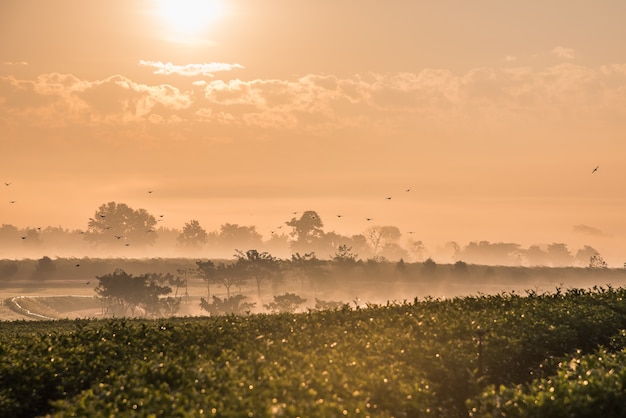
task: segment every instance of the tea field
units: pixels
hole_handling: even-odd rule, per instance
[[[460,297],[449,299],[425,299],[359,307],[347,304],[337,310],[311,310],[306,313],[152,319],[88,319],[44,321],[9,321],[0,323],[0,416],[23,417],[41,416],[240,417],[481,417],[605,417],[626,416],[626,288],[597,287],[590,289],[576,289]]]

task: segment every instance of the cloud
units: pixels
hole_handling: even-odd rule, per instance
[[[27,66],[29,65],[28,62],[24,61],[4,61],[2,64],[6,66]]]
[[[140,121],[153,120],[164,120],[192,105],[192,93],[181,91],[173,86],[165,85],[148,85],[134,82],[127,78],[117,75],[102,80],[90,81],[81,79],[69,74],[49,73],[38,76],[35,80],[19,80],[11,76],[0,77],[0,117],[17,125],[25,123],[56,128],[74,125],[91,126],[104,124],[109,125],[123,124]],[[154,114],[161,114],[163,118],[147,118]]]
[[[561,46],[557,46],[550,52],[554,55],[559,58],[570,60],[575,58],[575,53],[574,49],[568,48]]]
[[[606,121],[616,124],[626,116],[626,64],[593,67],[562,63],[544,68],[506,66],[501,68],[474,68],[461,75],[443,69],[425,69],[421,71],[389,74],[367,73],[345,77],[323,74],[311,74],[293,79],[198,80],[186,91],[169,84],[146,84],[118,75],[99,80],[84,80],[70,74],[48,73],[33,79],[20,79],[15,76],[0,76],[0,119],[16,125],[67,126],[121,125],[140,122],[152,125],[164,124],[197,130],[218,127],[255,128],[319,134],[347,130],[365,132],[370,135],[400,133],[419,131],[454,133],[485,131],[522,135],[536,129],[548,129],[554,126],[610,126]]]
[[[140,60],[138,65],[142,66],[155,68],[154,74],[170,75],[175,74],[185,76],[208,76],[212,77],[214,72],[230,71],[234,69],[243,69],[244,67],[239,64],[217,63],[188,64],[186,65],[175,65],[170,62],[164,63],[160,61],[150,61]]]
[[[607,236],[604,232],[594,227],[589,226],[581,224],[577,225],[574,225],[572,228],[573,232],[580,234],[591,236]]]

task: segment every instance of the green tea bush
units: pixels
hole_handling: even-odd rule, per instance
[[[626,322],[625,289],[558,290],[550,294],[516,294],[484,295],[446,300],[428,299],[359,308],[344,304],[338,309],[291,313],[160,319],[125,319],[24,322],[6,322],[0,329],[0,416],[22,417],[43,416],[181,416],[338,417],[342,416],[405,417],[529,416],[588,416],[585,411],[602,411],[603,416],[621,416],[625,358],[624,349]]]

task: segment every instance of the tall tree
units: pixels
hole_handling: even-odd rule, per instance
[[[365,236],[374,254],[378,253],[386,244],[396,244],[401,237],[401,233],[398,227],[394,226],[370,226],[365,232]]]
[[[236,266],[238,273],[245,277],[253,278],[257,285],[257,294],[260,299],[261,296],[261,283],[267,280],[280,281],[282,278],[280,270],[280,260],[273,257],[269,252],[260,252],[254,249],[244,252],[237,250],[235,256],[237,257]]]
[[[226,223],[220,227],[220,231],[217,240],[221,248],[226,248],[231,251],[239,247],[255,248],[262,245],[262,236],[256,230],[256,226],[242,226],[235,224]]]
[[[205,261],[197,261],[196,264],[198,266],[197,271],[198,276],[206,283],[207,289],[207,299],[211,299],[211,285],[219,283],[220,279],[217,273],[217,267],[213,261],[209,260]]]
[[[111,246],[120,246],[124,245],[143,246],[152,245],[155,243],[157,236],[155,229],[157,222],[154,216],[150,214],[144,209],[134,210],[123,203],[118,204],[114,202],[110,202],[100,206],[88,223],[88,229],[85,235],[85,239],[93,243]]]
[[[200,226],[199,221],[195,220],[191,220],[184,225],[182,232],[178,235],[177,239],[177,243],[182,247],[186,249],[196,250],[200,249],[203,245],[207,243],[208,239],[208,235],[206,231]]]
[[[306,252],[315,251],[320,239],[324,236],[323,223],[318,214],[314,211],[309,210],[304,212],[300,218],[293,217],[290,221],[286,222],[287,225],[293,228],[292,232],[290,234],[294,239],[291,244],[292,252]]]

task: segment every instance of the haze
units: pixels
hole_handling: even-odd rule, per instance
[[[211,232],[226,223],[255,226],[264,237],[298,211],[315,210],[325,221],[325,230],[347,235],[363,233],[371,217],[380,225],[394,225],[433,248],[450,241],[515,242],[525,246],[563,241],[572,249],[588,244],[598,250],[611,266],[623,266],[626,240],[625,196],[626,114],[626,3],[619,1],[412,1],[361,1],[213,0],[206,9],[191,1],[171,10],[167,1],[109,0],[7,0],[0,5],[0,223],[24,228],[50,225],[83,230],[99,205],[113,201],[163,215],[163,226],[180,229],[193,218]]]

